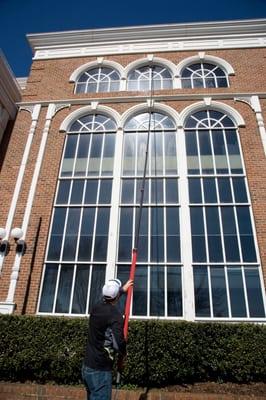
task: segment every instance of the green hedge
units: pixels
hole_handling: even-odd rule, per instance
[[[266,380],[266,326],[250,324],[232,324],[144,321],[131,321],[129,333],[127,364],[124,373],[124,383],[142,386],[162,386],[171,384],[199,382],[209,380],[219,382],[250,382]],[[81,383],[80,371],[86,339],[88,320],[50,317],[10,316],[0,316],[0,376],[2,380],[11,381],[33,381],[41,383],[50,382],[61,384],[77,384]]]

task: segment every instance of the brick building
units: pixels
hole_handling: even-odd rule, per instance
[[[106,278],[117,277],[124,281],[128,276],[139,212],[140,191],[145,161],[146,144],[149,136],[149,146],[144,201],[139,232],[138,261],[131,314],[135,318],[159,318],[194,320],[245,321],[265,321],[266,237],[266,143],[265,120],[266,106],[265,75],[266,19],[207,23],[179,24],[62,32],[27,35],[34,54],[32,66],[6,153],[0,174],[1,196],[0,226],[2,230],[0,261],[0,311],[4,313],[82,316],[88,315],[92,304],[99,298],[102,285]]]

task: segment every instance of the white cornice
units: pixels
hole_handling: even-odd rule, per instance
[[[72,31],[56,32],[26,35],[34,53],[34,59],[60,58],[71,57],[111,54],[136,53],[144,52],[192,50],[224,48],[262,47],[266,45],[266,19],[256,19],[252,20],[228,21],[196,23],[190,23],[159,25],[125,27],[119,28],[112,28]]]

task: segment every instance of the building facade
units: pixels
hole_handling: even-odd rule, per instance
[[[135,318],[153,318],[195,320],[265,322],[266,236],[266,157],[266,137],[265,124],[266,102],[265,72],[266,20],[248,20],[208,23],[178,24],[63,32],[27,35],[34,54],[33,62],[1,172],[1,206],[0,225],[4,230],[0,255],[0,312],[6,313],[50,315],[87,316],[99,295],[105,279],[117,277],[124,281],[128,279],[134,240],[138,236],[138,255],[131,316]],[[140,219],[140,199],[146,160],[146,172],[143,205]]]
[[[9,138],[17,112],[18,108],[16,103],[20,101],[21,99],[20,87],[11,70],[6,60],[4,55],[0,50],[0,157],[1,161],[0,166],[0,170]]]

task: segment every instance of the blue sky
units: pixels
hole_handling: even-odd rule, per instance
[[[14,73],[18,77],[28,75],[31,63],[31,50],[26,39],[26,33],[35,33],[70,30],[117,27],[154,24],[233,20],[256,18],[266,18],[266,0],[156,0],[136,0],[132,1],[124,0],[76,0],[72,1],[54,0],[0,0],[0,47],[4,53]]]

